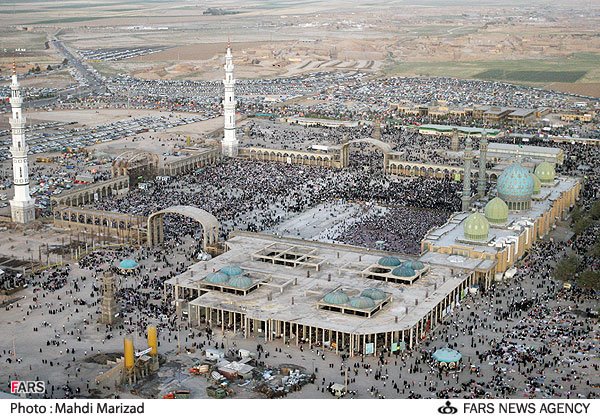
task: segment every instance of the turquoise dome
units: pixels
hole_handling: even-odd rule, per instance
[[[230,276],[240,275],[244,272],[243,271],[239,266],[235,265],[228,265],[230,266],[225,266],[220,269],[219,271]]]
[[[359,309],[370,309],[374,307],[375,305],[374,300],[368,297],[359,296],[361,297],[355,297],[351,299],[350,300],[349,304],[354,308]]]
[[[405,263],[400,266],[395,268],[392,272],[393,275],[401,277],[411,277],[416,275],[416,273],[414,269],[410,266]]]
[[[229,280],[229,276],[224,273],[220,272],[216,272],[214,273],[210,273],[205,277],[205,281],[212,284],[216,284],[220,285],[224,284]]]
[[[252,279],[246,276],[237,275],[235,276],[230,278],[226,283],[228,286],[240,289],[246,289],[250,287],[253,283]]]
[[[390,267],[395,267],[401,265],[401,261],[396,257],[392,256],[387,256],[379,259],[378,264],[383,266]]]
[[[336,291],[326,294],[323,298],[323,302],[334,305],[343,305],[349,302],[349,298],[346,293],[340,290],[336,290]]]
[[[119,268],[127,270],[134,269],[138,267],[139,265],[135,260],[131,259],[123,259],[119,264]]]
[[[534,180],[529,171],[518,163],[513,163],[502,172],[497,181],[497,191],[498,197],[504,201],[508,206],[510,210],[519,210],[526,209],[530,207],[532,195],[534,191]]]
[[[361,296],[370,298],[374,300],[381,300],[386,298],[386,296],[385,292],[381,291],[380,289],[372,288],[367,288],[361,292]]]
[[[444,363],[459,362],[462,358],[461,353],[455,350],[448,348],[442,348],[435,351],[432,356],[434,360]]]
[[[425,266],[421,261],[415,260],[417,261],[406,261],[405,264],[409,266],[414,270],[421,270],[425,268]]]

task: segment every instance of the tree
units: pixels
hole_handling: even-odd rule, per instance
[[[66,58],[64,58],[62,62],[62,65],[67,65],[68,63],[68,59]]]
[[[590,209],[589,214],[593,220],[599,220],[600,218],[600,200],[596,200]]]
[[[600,290],[600,272],[589,270],[585,270],[580,276],[577,280],[577,284],[582,288],[596,290]]]
[[[577,255],[572,254],[558,262],[555,268],[555,275],[556,279],[563,281],[572,281],[579,268],[580,261]]]
[[[47,70],[50,71],[53,69],[51,65],[50,64],[47,66]]]
[[[575,233],[575,234],[579,235],[583,233],[588,227],[592,225],[593,221],[590,217],[584,216],[579,219],[575,224],[573,229]]]

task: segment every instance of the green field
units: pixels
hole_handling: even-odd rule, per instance
[[[555,82],[580,82],[595,83],[600,82],[600,54],[588,53],[576,53],[566,57],[555,57],[544,59],[489,61],[452,61],[390,62],[384,70],[387,75],[410,75],[433,76],[444,76],[462,78],[478,78],[509,81],[519,83],[533,85],[540,85]]]
[[[519,71],[509,71],[501,69],[490,69],[474,75],[474,78],[481,79],[514,81],[540,83],[553,82],[563,82],[572,83],[577,81],[587,74],[587,71],[529,71],[525,70]]]

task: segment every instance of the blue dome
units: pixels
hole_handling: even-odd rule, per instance
[[[383,266],[390,267],[394,267],[398,266],[402,263],[401,262],[397,257],[391,256],[387,256],[379,259],[378,264]]]
[[[395,268],[392,272],[393,275],[401,277],[411,277],[416,275],[416,273],[414,269],[410,266],[406,264],[402,264],[401,266]]]
[[[354,308],[361,309],[370,309],[374,307],[375,305],[374,300],[368,297],[360,296],[362,297],[355,297],[351,299],[350,300],[349,304]]]
[[[408,261],[404,263],[414,270],[421,270],[425,268],[425,266],[422,262],[417,260],[418,261]]]
[[[367,288],[361,292],[361,296],[370,298],[374,300],[381,300],[386,298],[386,296],[385,292],[381,291],[380,289],[374,288]]]
[[[455,350],[448,348],[442,348],[435,351],[432,356],[436,361],[444,363],[456,362],[460,361],[462,357],[461,353]]]
[[[506,202],[509,201],[520,201],[531,198],[534,190],[534,181],[529,171],[518,163],[513,163],[502,172],[497,181],[497,191],[500,198]]]
[[[235,265],[228,265],[230,266],[225,266],[220,269],[219,271],[230,276],[240,275],[244,272],[243,271],[239,266]]]
[[[221,272],[216,272],[214,273],[210,273],[205,277],[205,281],[212,284],[216,284],[220,285],[224,284],[229,280],[229,276]]]
[[[128,270],[137,268],[139,265],[135,260],[129,259],[125,259],[121,261],[119,265],[119,268]]]
[[[251,278],[245,276],[237,275],[233,277],[232,277],[228,280],[227,285],[233,287],[240,289],[245,289],[251,286],[252,286],[253,282]]]
[[[323,302],[334,305],[342,305],[348,303],[349,299],[349,298],[346,293],[340,290],[336,290],[336,291],[326,294],[323,298]]]

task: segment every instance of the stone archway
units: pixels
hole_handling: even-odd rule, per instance
[[[208,246],[218,243],[220,225],[215,216],[202,209],[190,206],[173,206],[151,214],[148,218],[147,223],[147,242],[150,247],[164,242],[164,223],[163,221],[164,215],[169,213],[182,215],[190,218],[200,223],[203,229],[203,248],[206,252]]]
[[[383,154],[383,169],[386,173],[388,169],[387,167],[390,153],[392,152],[392,146],[385,142],[378,139],[372,138],[359,138],[361,139],[356,139],[345,142],[342,146],[341,152],[342,154],[340,159],[343,167],[347,167],[350,161],[349,156],[350,153],[349,148],[351,144],[355,144],[360,143],[368,144],[373,146],[380,150]]]

